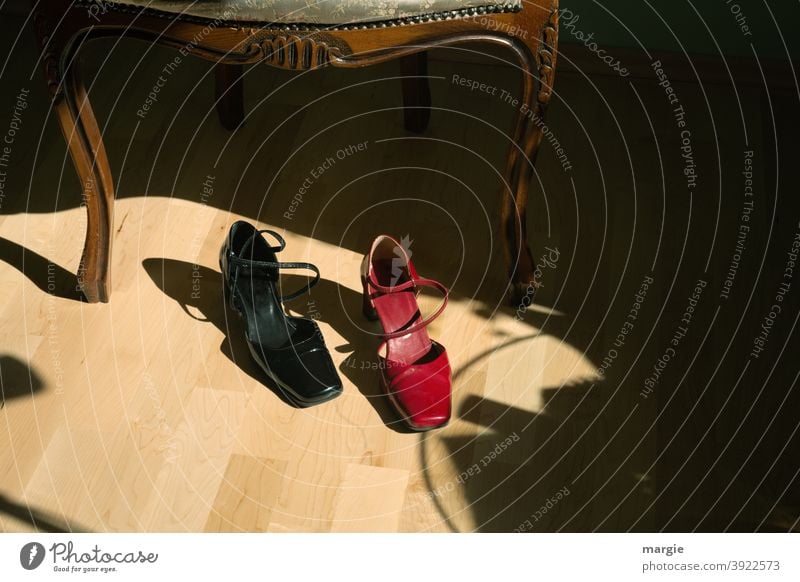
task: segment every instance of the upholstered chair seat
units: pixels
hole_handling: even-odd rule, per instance
[[[303,23],[325,25],[364,23],[388,20],[409,19],[427,16],[446,18],[487,13],[512,12],[521,9],[522,0],[383,0],[179,0],[153,0],[129,1],[109,3],[111,4],[130,5],[170,13],[231,21],[253,21],[290,24]]]

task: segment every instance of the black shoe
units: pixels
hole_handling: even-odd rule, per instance
[[[310,319],[288,316],[284,313],[282,301],[296,298],[307,292],[319,281],[320,275],[317,267],[309,263],[293,262],[288,263],[278,262],[275,254],[285,247],[285,240],[272,230],[259,231],[246,222],[237,221],[231,228],[219,255],[226,297],[229,304],[244,320],[246,327],[246,338],[252,357],[292,403],[302,407],[312,406],[333,399],[342,392],[341,382],[317,324]],[[317,275],[304,289],[282,296],[279,292],[279,268],[290,269],[309,269]],[[269,246],[261,233],[267,233],[278,241],[278,247]]]

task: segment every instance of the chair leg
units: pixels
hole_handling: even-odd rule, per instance
[[[504,238],[504,248],[510,281],[509,293],[512,304],[523,309],[532,303],[537,284],[535,277],[535,262],[527,242],[527,212],[528,190],[533,174],[533,169],[542,139],[542,130],[545,112],[551,98],[557,38],[557,12],[555,11],[541,33],[542,44],[530,43],[517,47],[523,78],[523,93],[514,128],[514,142],[509,153],[505,174],[508,191],[504,192],[501,208],[501,221]]]
[[[243,84],[243,66],[235,64],[226,64],[218,63],[215,68],[215,92],[217,113],[222,126],[232,132],[241,125],[244,119]]]
[[[55,109],[77,173],[81,183],[83,200],[87,211],[87,227],[85,243],[78,274],[78,283],[86,299],[91,303],[108,301],[110,289],[111,230],[113,222],[114,189],[109,165],[101,134],[82,81],[79,76],[77,63],[73,63],[61,76],[62,84],[53,97]],[[44,65],[52,67],[52,61]]]
[[[420,52],[401,58],[402,88],[404,111],[404,121],[406,129],[419,134],[427,128],[430,118],[431,95],[427,76],[428,72],[428,61],[426,52]]]
[[[514,145],[509,156],[505,177],[507,186],[510,190],[504,193],[501,209],[501,221],[503,233],[504,251],[510,284],[509,290],[510,298],[513,305],[518,307],[524,303],[526,307],[532,302],[536,287],[534,259],[527,242],[527,212],[528,190],[533,171],[533,165],[541,139],[541,129],[532,128],[521,119],[517,119],[516,127],[522,139],[516,144],[531,143],[532,149],[524,148],[524,156]],[[524,99],[523,103],[533,106],[529,99]]]

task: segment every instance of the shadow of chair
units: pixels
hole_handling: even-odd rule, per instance
[[[14,356],[6,355],[0,356],[0,409],[9,401],[17,398],[28,397],[32,397],[45,388],[43,382],[37,373],[28,365]]]
[[[76,275],[42,256],[10,240],[0,237],[0,260],[15,268],[37,286],[41,291],[57,297],[79,301],[81,296]]]
[[[8,498],[0,492],[0,513],[19,521],[31,525],[38,533],[87,533],[89,530],[67,522],[54,515],[26,504],[20,504]]]

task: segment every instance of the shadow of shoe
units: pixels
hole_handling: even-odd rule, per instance
[[[386,426],[398,432],[410,432],[394,410],[385,394],[380,389],[377,351],[379,326],[362,318],[360,293],[326,279],[322,279],[310,292],[286,304],[287,313],[326,322],[336,329],[348,343],[335,348],[338,353],[350,353],[338,368],[358,389],[375,409]],[[187,315],[197,320],[210,322],[227,336],[220,348],[223,354],[254,379],[268,387],[290,406],[294,406],[251,359],[248,347],[237,316],[225,306],[220,272],[206,267],[172,259],[147,258],[142,263],[149,276],[164,293],[180,304]],[[281,286],[288,290],[302,288],[308,280],[298,275],[281,275]]]
[[[211,323],[226,336],[220,347],[220,351],[246,374],[272,391],[286,404],[296,408],[297,406],[287,399],[280,388],[269,379],[252,359],[242,328],[238,320],[239,316],[227,308],[223,296],[221,273],[207,267],[178,260],[162,258],[149,258],[142,261],[143,267],[159,289],[178,303],[188,316],[198,321]]]
[[[330,325],[346,340],[346,344],[334,347],[336,351],[348,355],[339,367],[340,372],[350,380],[373,407],[387,427],[401,433],[413,433],[398,416],[388,398],[380,388],[379,377],[380,372],[377,351],[380,329],[379,324],[366,320],[362,314],[362,298],[360,293],[327,279],[321,279],[308,295],[302,297],[286,305],[291,313],[325,322]],[[305,281],[296,275],[287,275],[281,279],[286,289],[301,288]]]

